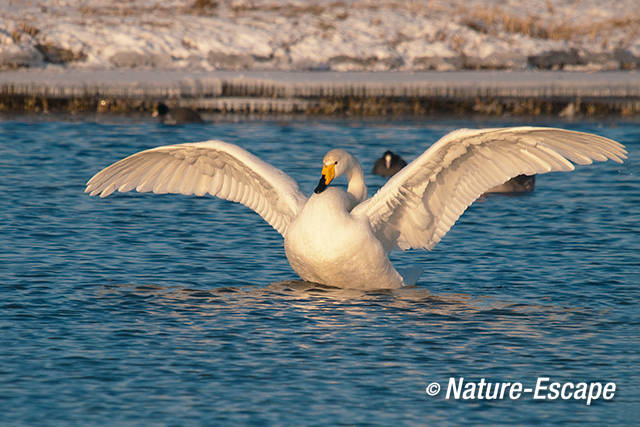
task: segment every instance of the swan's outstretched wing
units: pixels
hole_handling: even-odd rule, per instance
[[[241,203],[255,211],[280,233],[284,235],[289,224],[298,214],[306,200],[295,181],[283,172],[238,146],[220,141],[207,141],[203,142],[163,146],[136,153],[105,168],[88,181],[85,191],[93,195],[108,196],[116,190],[124,192],[134,189],[140,192],[191,194],[202,196],[207,193],[225,199]]]
[[[627,155],[622,145],[612,140],[592,134],[551,128],[515,127],[511,128],[471,130],[463,129],[447,134],[393,177],[370,199],[361,203],[352,210],[352,215],[367,217],[376,235],[383,243],[386,249],[433,248],[441,239],[470,204],[484,192],[520,174],[532,175],[554,171],[567,171],[575,169],[571,162],[578,164],[590,164],[593,160],[602,161],[610,159],[620,163]]]

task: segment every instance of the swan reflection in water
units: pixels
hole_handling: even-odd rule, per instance
[[[295,330],[297,326],[290,323],[292,317],[316,328],[356,325],[381,326],[390,322],[400,328],[406,328],[403,334],[424,334],[432,328],[440,333],[453,333],[463,327],[487,335],[492,331],[528,338],[539,337],[540,332],[537,326],[540,321],[556,324],[570,322],[573,315],[582,319],[599,315],[587,309],[550,304],[533,304],[503,300],[495,296],[476,296],[460,293],[441,294],[435,295],[425,288],[419,287],[372,291],[338,288],[297,280],[287,280],[260,287],[252,285],[220,287],[209,289],[182,288],[178,286],[134,285],[105,285],[99,291],[98,299],[108,298],[125,303],[126,309],[132,309],[127,300],[139,304],[140,314],[147,313],[149,322],[155,322],[154,317],[184,320],[186,324],[179,326],[188,328],[196,319],[201,319],[195,332],[200,334],[202,328],[213,327],[218,329],[217,319],[233,320],[242,323],[259,323],[266,317],[280,328]]]

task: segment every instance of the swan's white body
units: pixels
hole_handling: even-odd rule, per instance
[[[574,170],[573,163],[583,164],[610,159],[621,163],[626,156],[625,148],[615,141],[591,134],[548,128],[517,127],[500,129],[459,130],[446,135],[390,179],[374,196],[368,199],[362,169],[356,159],[344,150],[332,150],[324,157],[323,174],[315,194],[307,198],[288,175],[237,146],[219,141],[211,141],[164,146],[134,154],[102,170],[89,181],[85,191],[105,197],[115,191],[152,191],[156,193],[209,194],[244,204],[258,213],[284,237],[285,252],[293,269],[305,280],[346,288],[374,289],[393,288],[416,283],[415,271],[403,278],[394,268],[388,258],[389,251],[416,248],[431,249],[446,233],[468,206],[485,191],[518,175]],[[347,192],[335,187],[327,187],[333,178],[345,174],[349,182]]]
[[[344,191],[336,187],[330,187],[321,193],[312,195],[298,216],[294,219],[286,233],[284,241],[286,255],[292,268],[305,280],[345,288],[356,287],[364,289],[397,288],[404,284],[403,279],[390,262],[381,242],[376,238],[366,218],[350,215],[351,200]]]

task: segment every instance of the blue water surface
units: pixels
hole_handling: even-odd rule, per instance
[[[293,176],[309,194],[319,179],[322,157],[328,149],[342,146],[357,156],[368,172],[374,160],[389,148],[411,160],[444,134],[456,128],[530,124],[513,120],[508,122],[446,119],[411,121],[331,120],[244,120],[172,127],[141,119],[120,118],[25,116],[0,119],[0,423],[5,425],[206,424],[282,424],[287,425],[481,423],[564,423],[635,424],[640,417],[640,182],[640,121],[542,122],[533,123],[596,133],[625,143],[630,153],[626,163],[598,163],[570,172],[538,176],[534,193],[518,197],[494,196],[475,202],[433,251],[411,251],[391,256],[398,267],[420,264],[426,270],[416,287],[392,291],[364,292],[334,290],[300,282],[286,261],[281,236],[246,207],[210,197],[119,193],[102,200],[83,193],[85,182],[102,168],[134,152],[160,145],[217,138],[238,144]],[[531,388],[543,376],[559,382],[615,382],[617,389],[612,401],[533,400],[531,393],[516,400],[446,400],[448,378],[493,382],[518,381]],[[440,395],[430,398],[424,390],[433,381],[443,386]],[[367,174],[371,194],[385,180]]]

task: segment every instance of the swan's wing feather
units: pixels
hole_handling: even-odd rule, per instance
[[[374,196],[353,208],[352,215],[367,217],[374,231],[387,250],[418,248],[431,249],[438,243],[468,206],[482,194],[491,188],[521,174],[533,175],[554,171],[569,171],[575,169],[572,163],[583,164],[610,159],[620,163],[627,157],[624,146],[612,140],[592,134],[551,128],[515,127],[511,128],[471,130],[462,129],[446,135],[394,176]]]
[[[220,141],[207,141],[203,142],[179,144],[159,147],[136,153],[105,168],[88,181],[85,192],[106,197],[115,191],[126,192],[134,189],[140,192],[191,194],[201,196],[209,194],[243,204],[254,210],[279,232],[284,235],[289,224],[298,214],[306,200],[295,181],[283,172],[238,146]]]

